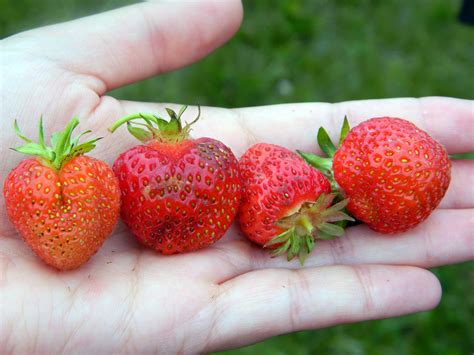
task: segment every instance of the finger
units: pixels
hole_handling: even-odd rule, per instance
[[[321,242],[315,250],[309,261],[309,266],[323,264],[375,264],[379,263],[395,265],[409,265],[427,268],[468,261],[474,259],[474,210],[436,210],[429,219],[415,228],[404,233],[393,235],[383,235],[371,230],[366,226],[362,225],[348,229],[346,237],[334,239],[328,242]]]
[[[304,267],[339,265],[381,264],[400,265],[409,265],[427,268],[466,261],[474,259],[474,210],[436,210],[429,219],[417,227],[407,232],[395,235],[385,235],[377,233],[362,225],[348,228],[344,237],[334,239],[330,241],[317,241],[315,248],[305,261]],[[270,268],[289,268],[296,269],[301,268],[299,261],[295,259],[289,262],[283,257],[271,258],[268,251],[251,243],[243,237],[239,238],[226,238],[211,248],[202,251],[203,267],[200,271],[203,276],[217,283],[225,281],[252,270]],[[220,267],[217,269],[212,267],[211,262],[219,262]],[[237,229],[233,231],[234,236],[238,233]]]
[[[315,141],[318,125],[324,125],[335,141],[338,137],[343,118],[346,114],[352,127],[372,117],[388,116],[404,118],[411,121],[420,128],[426,131],[447,148],[450,153],[466,152],[474,150],[474,101],[440,97],[427,97],[418,99],[412,98],[352,101],[338,103],[333,105],[318,103],[280,105],[267,107],[246,108],[237,110],[243,125],[251,132],[255,132],[257,140],[266,141],[270,138],[272,142],[278,143],[291,147],[316,150]]]
[[[187,65],[201,58],[227,41],[239,27],[242,17],[242,7],[240,1],[234,0],[223,1],[213,0],[202,1],[148,2],[134,5],[69,22],[43,28],[23,34],[44,53],[48,53],[48,58],[56,60],[64,67],[76,73],[91,75],[102,80],[106,87],[100,89],[101,93],[111,89]]]
[[[436,306],[440,300],[441,290],[438,280],[428,271],[417,268],[373,265],[354,267],[329,267],[291,271],[274,269],[251,272],[229,281],[221,286],[222,291],[217,299],[214,326],[210,335],[208,351],[219,349],[224,346],[233,348],[256,342],[275,335],[307,329],[312,329],[365,320],[392,317],[428,310]]]
[[[474,151],[474,101],[441,97],[427,97],[418,99],[413,98],[351,101],[333,104],[323,103],[307,103],[275,105],[228,110],[220,108],[208,107],[202,108],[201,120],[194,126],[193,135],[198,136],[212,136],[225,142],[240,156],[249,146],[258,142],[266,142],[282,145],[290,149],[300,149],[310,151],[317,151],[316,136],[319,127],[323,124],[336,142],[345,114],[353,126],[372,117],[383,116],[395,116],[410,120],[420,128],[426,131],[447,148],[450,153]],[[121,108],[126,113],[146,110],[154,112],[163,112],[164,104],[121,101]],[[165,105],[176,108],[180,105]]]
[[[450,184],[445,196],[442,200],[439,207],[441,208],[464,209],[474,208],[474,161],[470,160],[456,160],[452,161],[451,178]]]

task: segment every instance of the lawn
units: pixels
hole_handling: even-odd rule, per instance
[[[457,19],[461,1],[440,0],[400,1],[313,0],[301,1],[248,0],[244,2],[246,13],[242,28],[233,40],[209,57],[187,68],[114,91],[111,95],[132,100],[173,102],[232,107],[307,101],[324,101],[333,102],[357,99],[438,95],[474,99],[474,27],[459,23]],[[375,321],[279,336],[255,345],[221,354],[401,354],[471,354],[474,350],[474,296],[474,273],[473,262],[433,270],[442,282],[444,293],[440,306],[433,311],[394,319]],[[124,0],[14,0],[0,0],[0,38],[37,26],[63,21],[132,3]]]

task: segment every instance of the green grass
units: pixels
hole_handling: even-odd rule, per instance
[[[187,68],[114,91],[113,96],[132,100],[177,102],[229,107],[233,107],[304,101],[336,101],[373,98],[438,95],[474,99],[474,28],[461,25],[456,19],[461,1],[440,0],[398,1],[341,0],[287,1],[258,0],[245,2],[246,15],[241,29],[234,39],[209,57]],[[399,318],[340,326],[322,330],[302,332],[273,338],[259,344],[222,354],[385,354],[471,354],[474,349],[474,298],[471,293],[474,286],[473,263],[466,263],[433,270],[443,285],[444,295],[439,307],[433,311]],[[67,20],[128,4],[134,1],[54,0],[0,0],[0,34],[2,38],[20,31],[38,26]]]

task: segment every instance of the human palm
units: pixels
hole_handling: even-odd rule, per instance
[[[163,256],[138,244],[121,223],[98,253],[80,269],[69,272],[59,272],[43,264],[26,246],[7,220],[4,201],[0,204],[0,349],[21,352],[73,352],[78,349],[89,352],[201,352],[241,346],[278,334],[304,329],[325,327],[336,324],[393,316],[430,309],[438,303],[441,291],[437,279],[424,268],[468,260],[473,258],[474,192],[464,187],[474,185],[474,166],[471,162],[454,161],[451,186],[441,205],[426,222],[406,233],[394,236],[379,235],[362,225],[349,228],[344,238],[319,242],[302,269],[297,261],[289,263],[282,258],[271,258],[262,250],[246,241],[235,226],[214,246],[193,253]],[[12,118],[17,118],[29,137],[36,134],[36,120],[42,113],[48,132],[60,130],[72,116],[81,117],[83,127],[105,137],[91,155],[111,163],[119,153],[137,143],[123,129],[110,136],[105,129],[118,117],[137,111],[163,113],[163,104],[120,101],[104,95],[111,89],[189,64],[208,53],[231,37],[240,23],[242,12],[238,1],[185,4],[141,4],[72,22],[24,33],[5,40],[1,45],[2,84],[1,129],[1,184],[7,173],[23,158],[7,149],[19,143],[12,130]],[[240,156],[249,145],[260,141],[276,143],[292,149],[315,150],[314,132],[321,124],[334,134],[346,114],[352,125],[370,117],[384,115],[404,117],[426,130],[452,153],[474,150],[472,134],[458,134],[471,130],[474,118],[472,101],[444,98],[425,98],[363,101],[336,104],[312,103],[236,109],[203,107],[200,121],[193,128],[193,136],[211,136],[221,140]]]

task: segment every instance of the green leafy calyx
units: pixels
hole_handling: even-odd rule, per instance
[[[277,221],[276,225],[285,230],[265,244],[265,247],[276,246],[271,252],[272,256],[278,256],[286,253],[288,261],[292,260],[297,255],[302,266],[307,256],[314,248],[316,239],[326,240],[335,237],[340,237],[344,235],[344,228],[336,223],[342,221],[353,221],[355,220],[343,211],[349,200],[342,200],[331,206],[337,194],[321,194],[316,202],[307,203],[303,204],[298,212]]]
[[[93,139],[79,144],[80,137],[92,131],[87,131],[83,132],[73,139],[71,138],[73,130],[78,126],[79,122],[78,118],[73,118],[68,124],[63,131],[55,132],[51,135],[50,146],[47,146],[45,142],[42,116],[40,117],[39,124],[39,135],[38,142],[33,141],[23,135],[16,120],[14,122],[14,127],[16,134],[27,143],[13,149],[17,152],[40,157],[44,163],[51,166],[58,171],[59,171],[64,163],[75,157],[87,153],[96,147],[95,143],[103,137]]]
[[[326,130],[321,126],[318,131],[317,138],[318,144],[323,152],[327,157],[324,157],[314,154],[297,150],[297,153],[310,165],[323,173],[328,178],[331,183],[332,191],[338,193],[339,189],[333,177],[332,162],[333,157],[338,147],[333,143]],[[346,115],[341,128],[339,142],[338,146],[340,146],[350,130],[350,127]]]
[[[128,131],[136,138],[144,143],[155,140],[165,143],[176,143],[188,138],[191,127],[200,117],[200,108],[198,105],[198,115],[192,122],[183,124],[181,118],[188,106],[183,106],[178,113],[168,107],[166,110],[171,120],[168,121],[158,116],[147,113],[136,113],[121,118],[114,123],[108,130],[113,133],[117,128],[126,123]],[[135,122],[138,120],[143,122]]]
[[[347,116],[345,116],[343,122],[343,123],[340,134],[339,145],[340,146],[349,132],[350,130],[350,126],[348,121]]]

